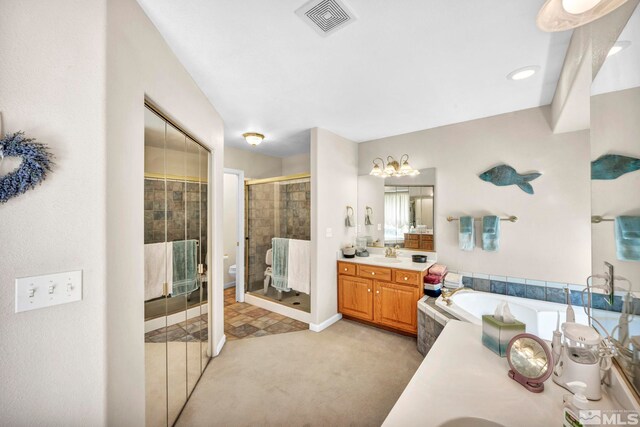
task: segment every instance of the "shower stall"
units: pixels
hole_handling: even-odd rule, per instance
[[[310,294],[293,290],[289,292],[280,292],[274,287],[270,275],[272,270],[266,253],[272,248],[272,238],[282,238],[309,241],[311,236],[311,199],[310,174],[301,174],[274,178],[246,181],[245,196],[245,224],[246,248],[245,291],[255,296],[268,299],[310,313]]]

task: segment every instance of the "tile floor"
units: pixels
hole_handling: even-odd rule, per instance
[[[308,324],[287,317],[246,303],[239,303],[235,301],[235,288],[229,288],[224,291],[224,330],[228,341],[304,330],[308,330]],[[145,334],[145,342],[154,343],[167,341],[174,342],[194,342],[208,339],[207,314],[164,328],[156,329]]]
[[[225,321],[224,328],[226,337],[228,341],[246,338],[258,337],[289,332],[308,330],[308,324],[284,316],[246,303],[239,303],[235,301],[235,286],[224,290],[224,317]]]
[[[192,318],[187,321],[172,325],[165,328],[160,328],[149,332],[145,334],[145,343],[156,343],[168,341],[171,342],[189,342],[206,341],[208,338],[207,320],[208,321],[207,313],[198,317]],[[166,329],[166,336],[164,333]]]

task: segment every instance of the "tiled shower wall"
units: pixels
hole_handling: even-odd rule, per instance
[[[167,242],[189,239],[200,240],[203,249],[202,256],[206,260],[207,236],[207,183],[202,184],[190,182],[166,181],[166,197],[165,193],[165,182],[162,180],[146,178],[144,188],[144,244],[165,242],[165,218],[167,230]],[[167,200],[165,211],[165,196]],[[185,235],[185,221],[186,223],[186,238]]]
[[[288,181],[250,185],[247,191],[248,249],[248,261],[249,291],[263,290],[264,282],[264,272],[267,266],[265,262],[266,251],[271,247],[271,240],[275,237],[280,237],[303,240],[310,240],[310,179]]]

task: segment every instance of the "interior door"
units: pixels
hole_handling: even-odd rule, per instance
[[[380,324],[414,333],[417,331],[417,304],[418,296],[416,288],[404,285],[375,281],[375,321]]]
[[[167,183],[165,171],[165,143],[166,121],[148,109],[145,109],[145,164],[144,197],[145,287],[144,293],[145,333],[145,380],[146,402],[146,427],[168,426],[167,397],[167,314],[166,285],[169,279],[167,275],[167,262],[170,249],[167,240],[166,214],[167,210]]]
[[[169,425],[173,425],[186,401],[188,396],[187,375],[187,348],[188,332],[185,327],[187,319],[187,299],[190,287],[189,279],[192,266],[189,262],[193,254],[192,250],[186,237],[187,224],[186,215],[187,183],[185,179],[186,173],[186,136],[168,122],[166,136],[166,154],[165,171],[167,175],[167,214],[165,219],[167,226],[167,244],[172,246],[172,257],[166,261],[171,264],[172,280],[168,287],[167,310],[167,377],[168,419]]]
[[[368,279],[354,277],[350,277],[339,275],[339,311],[344,314],[352,317],[367,320],[373,320],[373,282]]]

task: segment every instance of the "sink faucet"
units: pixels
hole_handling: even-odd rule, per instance
[[[449,306],[450,306],[452,302],[450,298],[455,294],[460,291],[467,289],[469,288],[461,287],[451,291],[445,290],[443,287],[442,292],[442,301],[446,303],[448,307]]]
[[[385,257],[388,258],[397,258],[397,257],[399,254],[400,253],[396,250],[400,248],[399,245],[395,245],[394,247],[389,247],[385,248]]]

